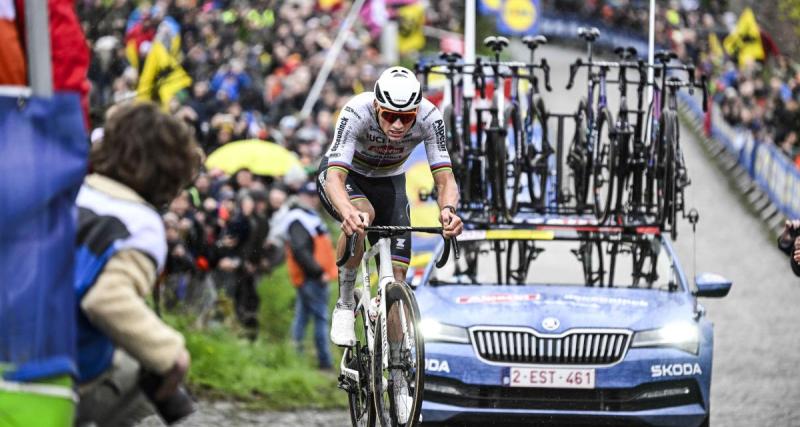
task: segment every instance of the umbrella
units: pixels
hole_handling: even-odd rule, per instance
[[[205,163],[206,169],[221,169],[227,173],[232,174],[241,169],[245,168],[258,175],[269,176],[282,176],[293,167],[302,167],[298,158],[294,153],[275,143],[253,139],[227,143],[210,154]]]

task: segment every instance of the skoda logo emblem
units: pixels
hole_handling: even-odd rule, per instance
[[[543,320],[541,324],[544,329],[548,331],[552,331],[557,329],[560,325],[560,324],[559,320],[553,317],[548,317]]]

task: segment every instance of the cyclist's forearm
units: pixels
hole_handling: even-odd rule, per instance
[[[434,180],[438,194],[437,202],[440,208],[447,206],[457,207],[459,199],[459,194],[457,185],[453,173],[449,171],[445,171],[434,174]]]
[[[349,197],[345,188],[346,174],[337,170],[332,170],[328,169],[327,178],[325,182],[325,191],[329,198],[331,203],[336,211],[343,217],[347,215],[354,207],[350,201]]]

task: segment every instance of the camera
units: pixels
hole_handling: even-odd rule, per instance
[[[193,398],[181,383],[172,394],[161,400],[156,399],[156,394],[164,381],[163,376],[147,371],[141,371],[138,384],[140,388],[153,405],[161,418],[168,424],[172,424],[186,417],[191,414],[196,410]]]

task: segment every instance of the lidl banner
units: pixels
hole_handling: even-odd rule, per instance
[[[492,14],[499,12],[502,0],[478,0],[478,11],[481,15]]]
[[[540,0],[502,0],[497,13],[497,28],[500,33],[507,35],[530,35],[537,34],[541,15]]]

